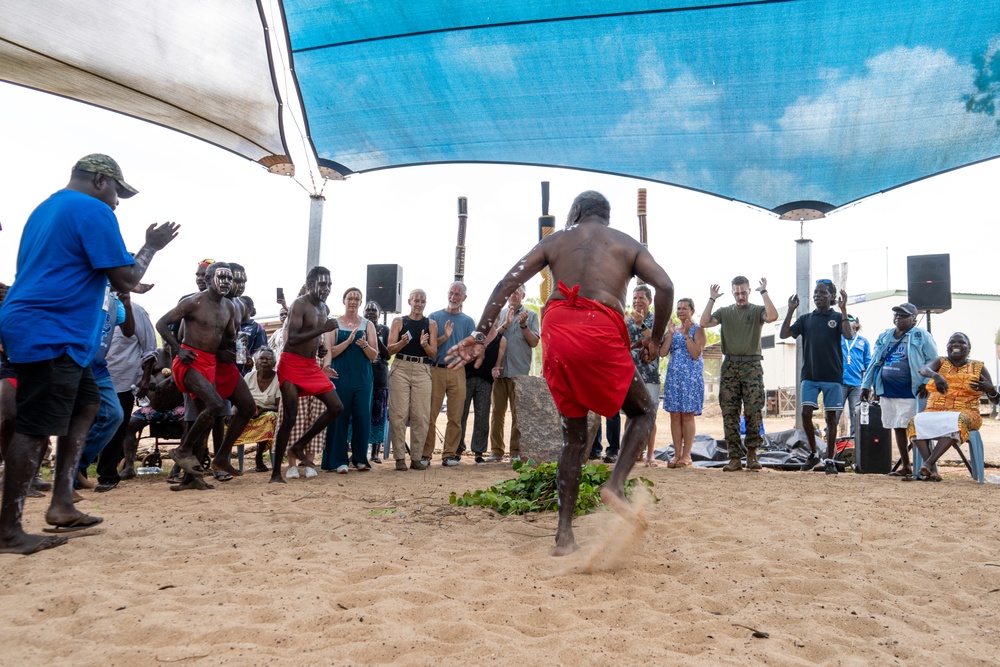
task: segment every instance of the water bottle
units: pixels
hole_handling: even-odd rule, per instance
[[[236,364],[239,366],[243,366],[246,362],[247,358],[246,349],[246,344],[241,335],[236,341]]]
[[[985,481],[992,484],[1000,484],[1000,475],[994,474],[990,474],[986,476]]]
[[[149,406],[150,402],[148,397],[144,397],[140,398],[136,398],[136,403],[141,407],[145,407]],[[139,392],[139,387],[133,383],[130,387],[132,393],[135,397]]]
[[[869,404],[867,401],[860,404],[860,425],[869,425]]]
[[[148,467],[140,467],[136,469],[136,475],[142,475],[159,474],[163,471],[160,467],[154,466]]]

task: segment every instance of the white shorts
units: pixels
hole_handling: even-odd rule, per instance
[[[884,428],[907,428],[911,419],[916,415],[916,399],[912,398],[893,398],[881,397],[879,401],[881,409],[882,424]]]

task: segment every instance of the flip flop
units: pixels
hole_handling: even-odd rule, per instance
[[[216,480],[220,482],[227,482],[233,480],[233,475],[223,470],[217,470],[219,469],[213,471]]]
[[[893,471],[889,473],[888,472],[888,476],[897,477],[905,477],[908,475],[912,475],[912,473],[906,473],[900,470],[896,470],[898,471]]]
[[[74,532],[94,527],[103,522],[103,518],[86,515],[84,515],[75,519],[70,523],[62,525],[54,525],[51,527],[43,529],[44,533],[57,534]]]
[[[916,481],[917,479],[915,475],[911,474],[906,474],[901,476],[901,481],[903,482],[907,482]]]
[[[926,467],[922,467],[920,470],[920,474],[923,481],[940,482],[943,480],[940,474],[931,470]]]

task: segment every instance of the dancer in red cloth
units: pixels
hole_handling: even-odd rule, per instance
[[[172,374],[178,389],[196,398],[195,405],[200,409],[197,417],[191,424],[180,445],[170,452],[170,456],[186,474],[181,483],[171,488],[175,490],[202,489],[212,488],[202,480],[207,471],[203,468],[195,451],[210,430],[223,404],[223,399],[215,389],[218,360],[216,355],[225,336],[235,337],[236,314],[232,304],[225,297],[231,287],[233,276],[229,265],[223,262],[215,262],[207,267],[205,277],[207,290],[184,298],[171,310],[158,320],[155,327],[165,342],[178,352],[172,364]],[[174,332],[180,332],[183,320],[185,345],[177,337]]]
[[[577,197],[570,208],[566,228],[546,237],[509,271],[490,296],[476,332],[452,347],[449,353],[454,368],[470,362],[481,365],[487,337],[506,297],[523,282],[548,265],[560,286],[549,298],[542,321],[543,371],[562,417],[564,444],[558,464],[559,518],[554,555],[561,556],[577,549],[571,525],[579,489],[581,467],[589,445],[586,412],[591,410],[609,417],[620,408],[628,418],[619,459],[607,485],[601,489],[602,499],[620,514],[635,518],[625,498],[624,484],[640,450],[649,441],[657,410],[630,357],[623,305],[629,281],[634,275],[656,288],[653,335],[639,343],[644,361],[655,359],[672,312],[674,287],[669,277],[640,243],[625,234],[609,228],[610,204],[601,194],[588,190]]]
[[[276,369],[281,387],[282,418],[275,439],[275,448],[270,483],[286,483],[281,473],[281,465],[291,433],[297,418],[298,396],[303,395],[315,395],[327,408],[306,431],[287,451],[308,468],[316,467],[304,447],[342,412],[343,405],[332,383],[322,371],[315,360],[324,334],[337,328],[337,320],[329,318],[329,310],[325,302],[329,295],[332,281],[329,270],[319,265],[310,270],[306,279],[307,293],[297,298],[290,306],[286,323],[287,339]]]

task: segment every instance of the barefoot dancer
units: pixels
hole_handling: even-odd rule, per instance
[[[239,375],[228,373],[221,378],[217,377],[218,366],[216,354],[226,335],[234,341],[237,322],[235,308],[225,296],[231,288],[233,277],[229,264],[216,262],[209,266],[205,276],[208,286],[205,291],[183,299],[157,322],[156,328],[165,342],[178,352],[173,361],[172,376],[178,388],[194,397],[199,413],[178,447],[169,455],[191,478],[185,478],[181,486],[185,488],[209,488],[201,479],[206,473],[195,453],[195,448],[206,438],[223,404],[221,394],[230,395],[235,388]],[[185,343],[178,341],[171,328],[183,321]]]
[[[325,303],[332,287],[329,269],[319,266],[312,268],[306,278],[307,293],[297,298],[290,307],[287,322],[287,339],[277,366],[277,372],[280,384],[283,416],[276,438],[271,483],[284,483],[281,473],[281,466],[291,431],[297,420],[298,396],[314,395],[327,407],[315,422],[288,450],[289,454],[299,460],[308,468],[315,468],[315,464],[304,447],[343,411],[343,406],[330,380],[316,364],[316,356],[325,333],[337,329],[337,320],[328,318],[329,310]]]
[[[92,154],[78,160],[67,186],[36,207],[24,227],[17,259],[17,276],[0,310],[0,340],[18,376],[15,433],[6,451],[5,480],[0,508],[0,553],[30,554],[65,543],[63,536],[44,537],[25,533],[21,525],[24,500],[51,435],[59,436],[54,491],[45,519],[55,533],[95,526],[102,520],[74,509],[72,487],[85,438],[97,412],[99,393],[89,365],[97,352],[99,323],[103,321],[108,281],[116,291],[133,291],[158,250],[166,246],[178,233],[176,224],[151,225],[146,231],[146,243],[133,259],[126,250],[114,211],[120,200],[136,195],[136,190],[125,182],[119,165],[105,154]]]
[[[610,204],[601,194],[589,190],[578,196],[571,206],[566,229],[547,236],[508,272],[492,293],[476,331],[449,350],[454,366],[482,362],[486,337],[508,294],[547,265],[558,281],[558,289],[548,300],[542,320],[543,372],[562,418],[564,444],[558,466],[559,517],[554,556],[565,555],[577,549],[571,523],[579,490],[581,466],[588,449],[587,414],[590,409],[609,418],[621,409],[628,418],[618,462],[607,485],[601,489],[602,499],[619,513],[634,517],[625,499],[624,484],[641,448],[649,441],[657,410],[631,359],[623,306],[628,282],[635,274],[656,289],[653,334],[639,343],[645,360],[654,359],[671,315],[674,289],[670,278],[640,243],[609,226]]]

